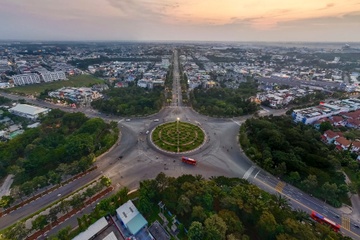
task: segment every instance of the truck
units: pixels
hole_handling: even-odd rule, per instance
[[[182,162],[185,163],[192,165],[196,165],[197,164],[196,160],[195,160],[191,158],[186,157],[182,157]]]
[[[336,232],[338,232],[340,229],[340,225],[329,219],[318,213],[314,211],[312,211],[311,216],[311,218],[317,222],[322,223],[320,224],[325,224],[329,226]]]

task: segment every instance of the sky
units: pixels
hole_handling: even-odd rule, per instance
[[[293,41],[360,42],[360,0],[196,0],[0,0],[0,40],[47,40],[60,41],[67,40],[72,41],[76,40],[143,41],[283,41]]]

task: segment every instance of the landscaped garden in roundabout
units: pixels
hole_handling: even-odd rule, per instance
[[[166,151],[176,153],[181,153],[190,151],[195,149],[199,147],[204,143],[205,139],[205,134],[203,130],[198,126],[194,125],[190,123],[178,121],[163,124],[156,127],[153,131],[151,137],[154,144],[159,148]]]

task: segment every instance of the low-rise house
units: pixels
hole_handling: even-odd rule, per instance
[[[337,149],[340,150],[348,150],[351,144],[351,141],[350,141],[343,137],[339,137],[334,140],[334,144],[335,144]]]
[[[360,129],[360,120],[358,119],[354,119],[350,118],[348,119],[347,120],[345,126],[349,128],[358,129]]]
[[[329,144],[333,143],[336,139],[343,136],[344,135],[340,132],[335,132],[331,130],[327,130],[327,132],[326,130],[322,136],[322,141],[328,144]]]
[[[330,122],[332,125],[337,127],[338,126],[345,126],[346,124],[346,123],[345,119],[341,116],[332,116],[330,117],[329,118]]]
[[[358,141],[354,141],[353,143],[352,141],[351,150],[353,152],[360,152],[360,142]]]
[[[132,235],[136,235],[140,230],[147,226],[148,222],[146,220],[137,209],[130,199],[129,201],[120,206],[116,211],[117,215],[118,218],[121,222],[129,231]]]

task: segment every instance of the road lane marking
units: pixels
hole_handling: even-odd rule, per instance
[[[255,168],[255,166],[251,166],[246,172],[243,177],[243,179],[247,180],[252,172]]]
[[[233,122],[238,125],[241,126],[241,124],[240,123],[235,121],[235,120],[232,119]]]
[[[343,228],[348,229],[346,230],[350,230],[350,218],[348,216],[342,215],[342,219],[340,220],[342,220],[342,224],[341,224]]]
[[[259,174],[261,170],[260,170],[255,174],[254,178],[256,178],[258,174]]]

